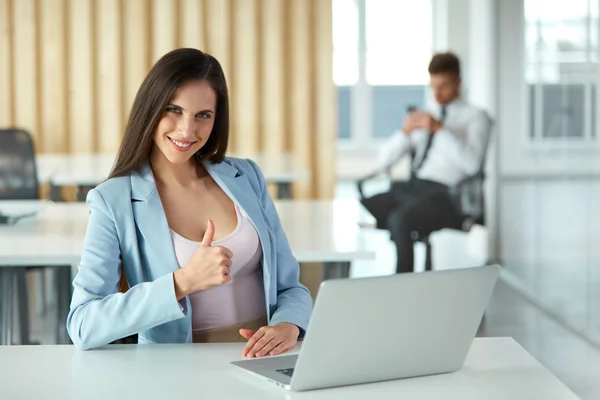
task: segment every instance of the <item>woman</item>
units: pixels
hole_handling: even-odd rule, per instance
[[[87,200],[90,210],[88,226],[67,323],[68,332],[75,345],[82,350],[100,346],[139,332],[139,343],[211,342],[249,340],[241,354],[251,357],[278,354],[294,346],[308,324],[312,303],[308,290],[299,283],[299,267],[292,254],[261,172],[253,161],[225,157],[229,126],[228,92],[222,68],[213,57],[194,49],[179,49],[166,54],[154,65],[138,91],[115,166],[108,180],[89,192]],[[124,293],[118,293],[119,280],[123,271],[130,289]]]

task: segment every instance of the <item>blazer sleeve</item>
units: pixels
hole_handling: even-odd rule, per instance
[[[276,307],[268,324],[272,326],[282,322],[289,322],[301,328],[301,337],[307,329],[312,309],[312,298],[307,288],[299,283],[299,265],[293,254],[271,197],[268,192],[264,177],[259,167],[252,160],[248,160],[257,175],[260,187],[260,200],[267,216],[267,222],[274,231],[276,244],[277,276],[277,302]]]
[[[152,282],[141,283],[132,287],[125,293],[117,292],[121,266],[120,255],[120,244],[114,218],[110,209],[99,191],[92,189],[86,199],[90,212],[81,260],[78,266],[78,272],[73,283],[73,294],[67,321],[67,330],[75,346],[83,350],[102,346],[121,338],[184,317],[185,314],[176,298],[172,273],[163,276]]]

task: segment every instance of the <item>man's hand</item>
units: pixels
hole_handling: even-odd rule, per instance
[[[415,119],[413,115],[417,112],[415,111],[409,113],[405,116],[403,121],[402,130],[405,135],[410,135],[414,129],[418,129],[417,128],[415,124]]]
[[[248,341],[242,352],[242,356],[253,357],[262,357],[267,355],[274,356],[288,350],[296,345],[300,330],[296,325],[282,322],[274,326],[267,326],[261,327],[258,331],[254,331],[246,329],[240,329],[239,334],[248,340]]]
[[[410,128],[410,131],[406,131],[403,125],[403,131],[408,134],[413,130],[417,129],[424,130],[429,132],[436,133],[442,129],[443,127],[442,123],[433,118],[430,114],[420,111],[415,111],[408,114],[405,118],[405,124],[407,128]]]

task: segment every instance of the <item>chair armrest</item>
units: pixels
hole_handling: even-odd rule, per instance
[[[364,183],[369,180],[373,179],[382,174],[387,174],[389,178],[390,176],[391,178],[391,168],[388,168],[384,169],[379,169],[375,171],[372,172],[366,176],[362,178],[357,181],[357,188],[361,199],[364,198],[363,187]]]

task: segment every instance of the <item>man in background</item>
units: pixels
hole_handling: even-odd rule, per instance
[[[412,272],[414,268],[413,239],[426,236],[435,231],[445,228],[462,229],[463,214],[450,195],[449,189],[469,177],[477,174],[482,170],[492,122],[484,111],[468,104],[460,98],[461,81],[460,62],[456,55],[448,52],[434,55],[429,65],[430,85],[437,104],[429,111],[410,109],[403,122],[402,129],[395,131],[381,149],[378,159],[380,170],[388,170],[405,155],[412,155],[411,178],[407,181],[394,183],[389,191],[363,200],[363,204],[375,216],[379,229],[389,229],[397,250],[397,273]]]

